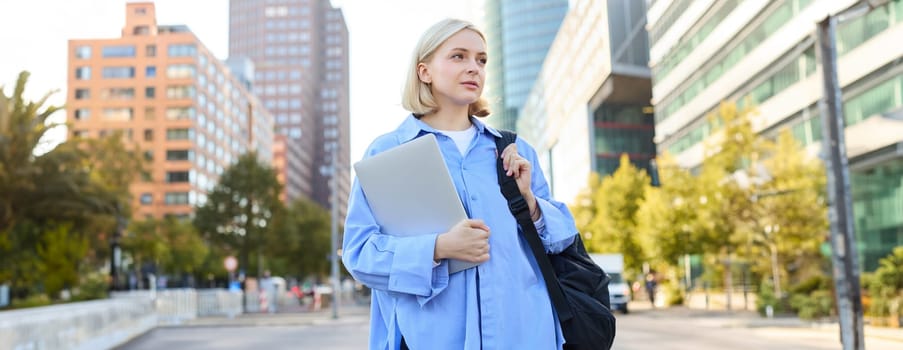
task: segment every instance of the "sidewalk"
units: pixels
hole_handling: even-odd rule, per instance
[[[258,327],[315,325],[332,323],[339,324],[365,322],[369,319],[369,306],[351,305],[340,305],[337,319],[332,319],[332,311],[329,307],[316,311],[294,311],[274,314],[262,313],[242,314],[231,318],[223,316],[198,318],[174,327]]]
[[[755,312],[742,310],[738,311],[715,310],[693,309],[681,306],[653,309],[650,303],[642,301],[631,301],[630,306],[632,312],[642,313],[644,316],[651,317],[687,318],[696,322],[714,327],[733,328],[804,328],[836,334],[839,330],[839,325],[837,321],[829,322],[804,321],[796,317],[781,316],[768,319]],[[866,325],[864,331],[865,338],[875,338],[903,343],[903,328],[897,328],[875,327]],[[617,313],[615,317],[624,317]]]

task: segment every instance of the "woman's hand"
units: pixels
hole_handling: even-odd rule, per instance
[[[466,219],[461,221],[445,233],[438,235],[435,246],[434,253],[434,260],[447,259],[447,258],[476,263],[481,263],[489,260],[489,239],[490,231],[488,226],[481,220]]]
[[[513,176],[517,184],[519,191],[526,201],[534,221],[538,219],[539,214],[535,197],[532,191],[531,184],[532,165],[529,161],[518,154],[516,144],[512,143],[503,150],[501,157],[504,169],[508,176]]]

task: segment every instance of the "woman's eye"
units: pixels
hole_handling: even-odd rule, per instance
[[[453,54],[452,57],[454,59],[463,59],[463,55],[461,54]]]
[[[478,61],[482,64],[486,65],[485,64],[487,63],[487,59],[485,58],[480,58]]]

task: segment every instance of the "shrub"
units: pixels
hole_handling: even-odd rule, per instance
[[[51,301],[49,297],[45,294],[33,294],[24,299],[15,299],[11,301],[12,308],[26,308],[43,306],[50,305]]]
[[[109,286],[106,277],[100,273],[92,273],[84,277],[79,287],[73,297],[73,301],[80,301],[106,298]]]
[[[767,279],[763,279],[758,290],[756,301],[756,310],[760,315],[765,316],[766,314],[766,308],[769,304],[772,306],[774,314],[786,313],[789,309],[784,300],[779,300],[774,294],[774,287],[772,282]]]
[[[802,319],[807,320],[812,320],[827,317],[832,315],[834,307],[834,299],[830,291],[824,290],[817,290],[809,294],[794,294],[790,299],[790,303],[792,308],[797,311],[798,316]]]

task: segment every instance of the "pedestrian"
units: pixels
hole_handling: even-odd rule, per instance
[[[645,275],[645,285],[647,293],[649,297],[650,302],[653,308],[655,308],[655,296],[657,287],[657,283],[654,271],[651,271]]]
[[[260,283],[260,296],[261,312],[265,311],[271,313],[271,314],[276,313],[277,304],[277,291],[276,284],[269,270],[265,270]]]
[[[527,204],[547,252],[557,253],[573,243],[577,232],[573,218],[565,205],[550,198],[549,187],[540,168],[536,151],[522,139],[500,151],[494,147],[499,132],[480,121],[489,115],[486,101],[481,98],[486,74],[485,67],[491,53],[487,53],[485,37],[476,27],[465,21],[449,19],[436,23],[422,35],[408,69],[401,105],[411,112],[395,130],[374,140],[364,155],[369,157],[426,134],[434,134],[468,217],[445,232],[428,232],[412,236],[391,236],[381,232],[359,183],[355,181],[351,191],[343,244],[343,263],[356,279],[372,289],[370,337],[370,349],[561,349],[564,339],[537,264],[511,213],[498,185],[496,162],[500,156],[508,176],[513,176]],[[480,263],[477,267],[448,274],[448,258]]]

